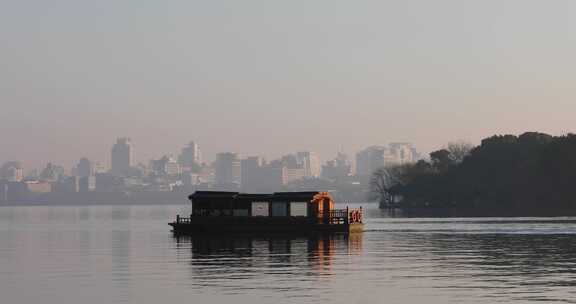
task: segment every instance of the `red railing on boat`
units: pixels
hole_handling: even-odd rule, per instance
[[[347,208],[345,209],[336,209],[330,210],[325,214],[319,214],[318,217],[320,221],[326,224],[335,225],[357,223],[362,223],[363,212],[362,208],[352,209]]]

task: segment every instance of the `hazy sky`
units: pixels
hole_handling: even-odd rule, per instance
[[[110,146],[118,135],[132,137],[138,161],[178,151],[188,140],[197,140],[206,155],[227,150],[273,157],[288,151],[308,149],[316,151],[325,159],[332,156],[341,145],[349,154],[368,145],[396,141],[412,141],[423,151],[435,150],[450,140],[464,139],[475,143],[493,133],[517,133],[532,129],[557,134],[573,131],[576,118],[576,0],[425,1],[249,0],[240,1],[56,0],[0,0],[0,161],[20,159],[30,167],[52,160],[68,167],[82,156],[108,163]]]

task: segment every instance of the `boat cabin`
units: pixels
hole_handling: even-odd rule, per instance
[[[270,194],[250,194],[235,192],[198,191],[188,197],[192,204],[192,211],[189,218],[177,216],[176,222],[170,224],[176,232],[182,232],[201,231],[205,232],[218,231],[270,231],[274,230],[286,232],[297,230],[347,231],[351,226],[361,230],[362,214],[362,209],[335,209],[334,201],[327,192],[278,192]]]
[[[192,216],[241,216],[264,217],[323,217],[326,212],[334,209],[334,202],[327,192],[283,192],[271,194],[247,194],[235,192],[222,192],[198,191],[188,197],[192,203]]]

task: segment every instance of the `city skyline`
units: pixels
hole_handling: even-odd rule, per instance
[[[139,153],[130,137],[118,137],[109,150],[110,163],[106,165],[82,156],[70,169],[55,162],[49,162],[43,168],[27,168],[21,161],[11,161],[0,164],[0,202],[42,203],[71,202],[75,200],[131,202],[146,200],[160,200],[179,201],[185,193],[200,190],[231,191],[241,191],[259,193],[287,191],[309,191],[314,188],[321,187],[344,199],[363,199],[366,195],[372,173],[383,167],[414,164],[420,159],[420,155],[411,143],[401,142],[369,147],[356,152],[356,162],[359,166],[356,171],[353,159],[340,151],[329,159],[321,160],[314,151],[285,151],[280,158],[268,159],[260,155],[241,155],[235,152],[221,152],[216,154],[214,161],[202,162],[202,146],[194,140],[183,145],[178,156],[167,154],[144,163],[134,161],[134,155]],[[146,194],[151,197],[143,198]]]
[[[369,145],[355,151],[345,152],[341,148],[326,157],[321,157],[313,150],[292,150],[280,152],[278,156],[272,157],[262,154],[250,154],[233,151],[221,151],[212,155],[204,152],[204,148],[197,141],[191,140],[181,146],[178,151],[166,151],[147,159],[135,157],[136,156],[148,153],[134,149],[133,140],[129,137],[116,137],[115,141],[112,141],[105,154],[97,158],[91,158],[82,153],[68,163],[55,162],[52,158],[40,161],[38,167],[19,159],[0,160],[0,165],[18,163],[25,175],[34,172],[39,172],[47,166],[56,165],[65,169],[68,174],[83,176],[88,175],[82,172],[109,171],[117,176],[125,175],[132,168],[139,166],[154,166],[154,162],[160,161],[164,158],[172,158],[184,167],[191,167],[190,157],[195,160],[191,163],[207,166],[213,166],[218,160],[218,155],[233,153],[239,161],[257,157],[263,162],[283,160],[287,157],[294,157],[302,161],[310,155],[315,159],[313,164],[308,163],[306,175],[320,177],[321,167],[341,156],[351,155],[353,160],[358,153],[377,147],[385,150],[395,145],[409,145],[419,159],[423,154],[411,143],[407,142]],[[356,161],[350,163],[355,165]]]
[[[129,140],[132,149],[139,151],[129,156],[131,165],[142,163],[146,164],[151,160],[163,157],[167,155],[177,157],[183,153],[186,149],[190,149],[191,144],[198,145],[199,141],[195,140],[186,140],[168,150],[156,149],[159,152],[153,152],[141,148],[149,145],[143,145],[131,136],[119,136],[108,139],[108,145],[103,146],[93,147],[92,151],[76,153],[79,150],[74,149],[74,154],[68,153],[43,153],[33,154],[25,153],[21,154],[15,153],[14,157],[7,156],[6,149],[0,150],[0,164],[11,161],[18,161],[22,163],[27,170],[33,168],[37,169],[45,166],[49,163],[56,163],[69,169],[76,164],[80,159],[85,158],[103,165],[107,168],[111,169],[112,159],[110,152],[111,147],[119,140]],[[350,146],[345,144],[340,144],[322,153],[310,148],[297,148],[287,147],[287,150],[279,150],[267,153],[256,149],[216,150],[212,147],[202,145],[202,152],[198,158],[209,163],[215,161],[217,153],[232,152],[236,153],[243,157],[257,156],[267,159],[275,159],[280,158],[291,151],[310,151],[316,153],[322,162],[330,160],[336,155],[341,152],[352,155],[361,150],[367,147],[377,145],[384,145],[398,141],[384,141],[379,141],[362,145],[355,149],[350,148]],[[52,145],[47,149],[53,149],[53,151],[64,151],[65,149]],[[421,150],[417,144],[414,144],[421,153],[426,154],[432,151]],[[445,144],[432,149],[435,150],[443,148]]]

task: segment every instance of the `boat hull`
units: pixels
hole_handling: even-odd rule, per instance
[[[301,218],[239,217],[220,217],[222,216],[204,217],[192,217],[189,222],[173,222],[168,224],[173,227],[174,234],[192,235],[215,234],[248,234],[252,233],[265,234],[303,234],[326,233],[349,233],[362,232],[364,224],[360,223],[330,224],[307,218]]]

